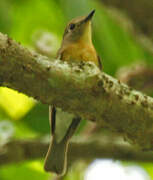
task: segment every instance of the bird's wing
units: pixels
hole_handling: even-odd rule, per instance
[[[100,56],[97,55],[99,66],[100,70],[102,70],[102,64]]]
[[[57,53],[57,54],[56,58],[62,60],[63,56],[63,51],[60,49],[62,48],[60,48]]]

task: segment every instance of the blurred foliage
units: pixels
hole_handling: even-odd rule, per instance
[[[89,13],[92,9],[96,9],[96,13],[93,22],[93,41],[98,53],[102,59],[104,71],[112,75],[121,67],[138,61],[145,61],[151,65],[153,61],[153,57],[147,52],[134,40],[133,36],[129,33],[116,21],[111,16],[103,5],[97,0],[78,0],[74,1],[70,0],[7,0],[0,0],[0,32],[6,33],[14,39],[20,42],[30,48],[36,49],[34,39],[33,37],[39,32],[46,32],[56,35],[57,41],[61,41],[65,26],[68,21],[74,17],[83,15]],[[49,133],[48,112],[48,106],[37,103],[34,100],[7,88],[0,88],[0,122],[7,120],[12,123],[15,128],[15,130],[12,136],[19,138],[26,138],[39,137],[45,134]],[[33,162],[26,162],[18,164],[12,164],[0,168],[0,180],[11,180],[13,176],[15,180],[21,179],[37,179],[46,180],[51,176],[42,170],[43,163],[39,161],[35,161]],[[81,168],[77,171],[75,167],[75,171],[72,170],[65,179],[80,179],[81,177],[80,172],[85,168]],[[153,180],[153,175],[152,171],[153,165],[148,163],[147,164],[141,163],[140,165],[145,168],[152,178]],[[85,127],[86,122],[84,120],[79,128]],[[55,42],[56,46],[59,43]]]
[[[29,110],[34,105],[34,101],[25,95],[20,93],[20,94],[17,92],[13,90],[3,87],[1,87],[0,90],[0,103],[1,107],[3,107],[9,116],[13,118],[14,119],[19,119],[26,114]],[[17,99],[17,103],[16,101]]]
[[[42,162],[37,161],[33,161],[31,162],[27,162],[16,164],[8,165],[6,169],[6,167],[2,167],[0,170],[0,179],[3,180],[12,180],[12,176],[14,180],[25,180],[29,179],[38,180],[48,180],[49,176],[48,174],[44,172],[42,164]]]
[[[48,113],[48,107],[47,105],[43,105],[38,103],[38,104],[31,109],[32,110],[28,112],[22,120],[23,124],[24,123],[34,131],[37,133],[40,132],[38,133],[44,134],[49,132],[49,128]]]

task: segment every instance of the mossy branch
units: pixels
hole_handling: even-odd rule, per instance
[[[134,90],[105,73],[100,71],[94,64],[90,63],[66,64],[68,63],[58,60],[50,60],[46,57],[32,52],[12,40],[6,35],[0,34],[0,82],[1,86],[5,86],[26,94],[44,103],[57,106],[61,108],[65,111],[73,113],[82,117],[83,118],[96,122],[100,126],[106,127],[113,131],[120,132],[128,141],[140,146],[144,149],[153,149],[153,98],[147,96],[139,92]]]

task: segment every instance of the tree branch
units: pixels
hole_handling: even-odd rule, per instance
[[[31,52],[6,36],[7,35],[0,34],[0,82],[2,86],[6,86],[24,93],[44,103],[54,105],[61,108],[65,111],[73,113],[89,120],[95,121],[100,126],[106,127],[120,133],[131,142],[145,149],[153,149],[153,99],[139,92],[132,89],[106,74],[100,71],[94,64],[90,63],[66,64],[68,63],[58,60],[50,61],[47,57]]]
[[[133,147],[128,145],[122,144],[118,145],[120,144],[111,143],[113,144],[107,143],[101,144],[94,142],[88,142],[84,143],[70,143],[70,146],[68,154],[68,163],[69,165],[79,160],[86,160],[88,161],[97,158],[110,158],[119,160],[134,161],[149,162],[153,162],[153,153],[151,152],[146,152],[138,151]],[[10,163],[14,163],[21,162],[27,160],[31,160],[35,159],[44,158],[48,148],[49,144],[43,142],[39,140],[25,140],[27,141],[19,140],[15,140],[8,143],[3,147],[0,148],[0,165],[5,165]]]

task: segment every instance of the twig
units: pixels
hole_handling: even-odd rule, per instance
[[[68,154],[68,163],[69,165],[75,162],[83,159],[88,161],[97,158],[109,158],[121,160],[132,161],[153,162],[153,152],[143,152],[135,149],[135,147],[129,146],[130,145],[111,143],[100,143],[102,144],[95,142],[88,142],[84,143],[70,143],[70,146]],[[10,163],[14,163],[21,162],[25,160],[30,160],[44,158],[45,155],[47,151],[49,144],[43,142],[39,140],[23,140],[14,140],[9,143],[8,143],[3,147],[0,148],[0,165],[4,165]]]

